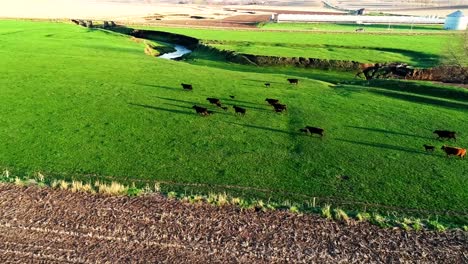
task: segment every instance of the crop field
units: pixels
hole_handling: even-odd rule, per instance
[[[361,28],[366,32],[407,33],[447,33],[447,31],[443,29],[443,25],[415,25],[393,24],[362,24],[344,23],[340,24],[318,23],[266,23],[258,25],[260,29],[276,30],[299,30],[322,31],[328,31],[326,32],[335,31],[344,31],[355,32],[355,30]]]
[[[391,259],[397,259],[403,262],[448,263],[463,263],[466,258],[464,254],[468,249],[466,233],[460,230],[448,230],[444,232],[408,232],[401,230],[383,229],[365,222],[355,222],[351,225],[345,225],[313,215],[299,215],[286,212],[256,212],[252,210],[241,211],[232,206],[216,207],[205,204],[191,204],[157,195],[141,197],[101,197],[96,195],[33,187],[25,188],[8,185],[0,185],[0,262],[5,263],[141,263],[174,263],[182,261],[192,263],[264,263],[281,262],[308,263],[365,262],[372,258],[382,262]],[[372,241],[365,246],[355,241]]]
[[[262,68],[230,64],[206,56],[182,62],[159,59],[144,54],[144,44],[132,41],[129,37],[102,30],[92,30],[64,23],[0,21],[0,123],[0,166],[19,176],[42,172],[45,176],[84,180],[109,179],[126,182],[139,181],[226,185],[295,193],[308,196],[331,197],[345,201],[373,203],[409,209],[466,211],[468,202],[466,187],[468,161],[453,157],[447,158],[440,148],[444,144],[468,147],[468,90],[423,82],[389,81],[381,80],[368,83],[353,78],[354,74],[289,68]],[[262,43],[328,43],[334,39],[335,44],[360,45],[366,40],[360,36],[323,34],[318,37],[301,33],[259,32]],[[417,35],[403,41],[403,36],[388,35],[380,42],[366,35],[368,46],[385,44],[410,48],[417,54],[426,47],[431,56],[437,57],[442,41],[450,38],[444,34],[439,40]],[[176,29],[180,33],[208,39],[254,41],[249,32]],[[435,129],[450,129],[460,133],[457,142],[439,142],[432,133]],[[324,138],[302,135],[298,130],[306,125],[325,128]],[[277,98],[288,105],[288,112],[280,114],[275,113],[264,98]],[[215,114],[204,117],[197,115],[191,107],[195,104],[208,107]],[[208,105],[207,97],[219,97],[228,111]],[[246,107],[246,116],[235,115],[232,105]],[[425,152],[422,144],[433,144],[438,149],[433,153]],[[191,83],[194,91],[184,91],[179,83]],[[288,84],[285,78],[300,78],[297,86]],[[263,87],[265,82],[271,82],[271,88]]]
[[[399,32],[387,33],[328,32],[328,31],[317,32],[251,31],[230,31],[211,29],[167,28],[158,27],[154,29],[190,36],[201,39],[205,43],[221,49],[234,51],[247,54],[290,57],[302,57],[339,60],[351,60],[365,63],[370,62],[374,63],[381,62],[404,62],[419,67],[429,67],[440,63],[450,47],[455,48],[459,36],[452,34],[432,34],[428,33],[407,35]],[[322,30],[327,30],[327,23]],[[340,24],[337,28],[346,27]]]

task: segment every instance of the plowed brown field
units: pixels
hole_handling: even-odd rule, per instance
[[[374,262],[466,263],[468,255],[468,233],[454,230],[442,233],[428,232],[409,232],[393,229],[383,229],[364,223],[341,224],[311,215],[297,215],[286,212],[266,212],[242,211],[233,207],[216,207],[204,204],[193,205],[155,195],[134,198],[126,197],[108,197],[33,187],[24,188],[8,185],[0,185],[0,263],[136,263],[172,263],[176,262],[189,263],[333,263]]]

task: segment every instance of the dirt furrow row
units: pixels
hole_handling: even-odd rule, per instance
[[[272,263],[291,262],[300,263],[321,262],[388,261],[404,262],[409,261],[429,262],[448,261],[454,263],[466,261],[466,257],[462,252],[468,251],[467,231],[454,230],[442,233],[430,232],[409,232],[397,229],[383,229],[364,223],[352,222],[345,224],[326,220],[313,215],[299,215],[281,211],[271,212],[257,212],[228,206],[219,207],[203,204],[189,204],[155,195],[134,198],[126,197],[104,197],[95,195],[32,187],[24,188],[0,184],[0,250],[0,260],[12,261],[26,258],[32,254],[37,258],[46,257],[78,262],[175,262],[182,259],[197,262],[239,262]]]

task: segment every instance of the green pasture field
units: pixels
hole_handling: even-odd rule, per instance
[[[418,34],[384,33],[326,32],[299,32],[251,31],[234,31],[215,29],[202,29],[182,28],[152,27],[153,29],[191,36],[203,40],[203,42],[223,50],[230,50],[247,54],[290,57],[302,57],[339,60],[351,60],[366,63],[389,62],[404,62],[417,67],[430,67],[438,64],[443,61],[450,46],[453,50],[462,37],[460,34]]]
[[[283,23],[269,23],[259,24],[259,28],[267,30],[300,30],[323,31],[345,31],[355,32],[356,29],[361,28],[366,32],[408,33],[449,33],[448,31],[444,30],[442,25],[417,25],[395,24],[365,24],[343,23],[339,24],[323,23],[290,23],[287,22]]]
[[[468,161],[454,157],[446,158],[440,147],[444,144],[468,148],[468,90],[420,82],[390,81],[365,82],[353,79],[354,74],[289,68],[260,68],[225,63],[205,54],[196,54],[187,62],[170,61],[144,55],[144,44],[134,42],[128,37],[101,30],[91,30],[70,24],[37,22],[0,21],[0,166],[17,175],[33,174],[39,171],[45,175],[93,181],[104,177],[124,182],[147,180],[240,186],[290,192],[311,196],[332,197],[348,202],[359,201],[406,208],[466,212],[468,201],[467,183]],[[457,142],[439,142],[431,132],[436,129],[450,129],[460,133]],[[287,113],[277,114],[264,102],[265,98],[277,98],[289,106]],[[301,134],[298,130],[306,125],[325,128],[324,139]],[[215,112],[211,117],[197,116],[191,107],[195,104],[208,107]],[[207,103],[206,97],[217,97],[230,109],[226,112]],[[247,108],[246,116],[237,116],[232,109],[232,104]],[[422,144],[431,144],[437,147],[434,153],[425,152]],[[181,82],[193,84],[193,92],[182,91]],[[285,78],[300,78],[299,86],[289,85]],[[218,34],[230,39],[229,34],[235,35],[248,33],[227,31]],[[288,42],[280,32],[276,39]],[[271,88],[264,88],[263,82],[271,82]],[[268,38],[273,43],[275,33],[271,32]]]

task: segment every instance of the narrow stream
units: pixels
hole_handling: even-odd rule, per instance
[[[166,53],[160,56],[159,57],[159,58],[168,59],[175,59],[183,56],[184,55],[189,53],[192,52],[192,51],[183,46],[175,44],[174,47],[177,50],[175,51],[170,53]]]

